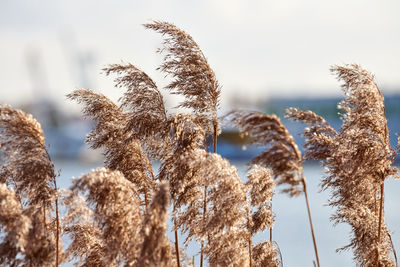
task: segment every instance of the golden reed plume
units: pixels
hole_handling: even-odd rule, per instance
[[[249,136],[252,143],[263,147],[264,151],[252,159],[251,163],[270,168],[277,185],[287,185],[281,192],[287,193],[292,197],[304,193],[312,237],[316,258],[317,266],[320,267],[318,252],[308,197],[306,179],[303,173],[303,163],[301,153],[292,136],[276,115],[268,115],[254,111],[238,111],[233,111],[225,115],[225,119],[239,128],[242,136]]]
[[[219,103],[220,87],[213,71],[209,65],[206,58],[197,44],[191,36],[181,29],[170,23],[158,21],[152,23],[143,25],[147,28],[161,33],[164,37],[163,48],[158,51],[165,54],[164,63],[158,68],[174,79],[166,88],[174,94],[184,95],[185,99],[179,106],[192,109],[198,115],[206,116],[208,124],[204,125],[204,128],[207,133],[219,132],[219,126],[217,112]]]
[[[353,248],[356,264],[363,266],[396,266],[390,255],[392,248],[389,232],[384,223],[383,208],[384,180],[389,176],[397,174],[398,170],[392,166],[395,156],[395,152],[389,145],[389,134],[385,113],[384,98],[375,81],[373,75],[358,65],[353,65],[336,66],[331,69],[343,83],[342,88],[345,94],[345,99],[339,103],[338,107],[344,111],[342,115],[343,123],[340,132],[336,132],[319,116],[310,111],[288,110],[288,116],[294,120],[303,121],[312,127],[305,130],[307,157],[322,160],[328,176],[322,180],[322,188],[331,190],[331,198],[328,203],[337,210],[332,218],[335,224],[344,222],[349,224],[352,228],[351,243],[341,249]]]
[[[83,111],[85,116],[95,120],[97,124],[92,131],[87,137],[86,142],[90,143],[92,148],[103,148],[105,157],[105,165],[111,169],[121,171],[124,175],[124,177],[137,185],[139,190],[144,196],[144,203],[147,208],[149,201],[149,194],[154,188],[154,175],[152,166],[141,146],[139,140],[126,129],[129,123],[129,115],[120,108],[105,96],[101,94],[88,90],[80,89],[66,96],[69,98],[85,105]]]
[[[62,260],[62,251],[59,237],[60,231],[58,215],[58,199],[54,166],[46,148],[44,135],[40,125],[31,115],[7,106],[0,106],[0,153],[2,164],[0,171],[0,181],[2,185],[2,202],[6,201],[3,217],[7,233],[6,238],[2,240],[0,252],[2,261],[12,265],[19,264],[47,266],[58,265]],[[15,229],[9,229],[6,217],[15,214]],[[49,212],[55,207],[56,211],[55,217]],[[14,213],[8,213],[7,209],[15,207]],[[12,188],[15,192],[7,192],[7,187]],[[15,236],[17,232],[19,236]]]

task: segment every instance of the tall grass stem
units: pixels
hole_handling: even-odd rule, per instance
[[[382,182],[380,186],[380,197],[379,216],[378,232],[377,243],[377,251],[376,262],[376,266],[379,267],[379,246],[381,238],[381,232],[383,216],[383,212],[384,194],[384,182]]]
[[[306,181],[305,177],[303,175],[302,181],[303,185],[303,189],[305,197],[308,214],[309,221],[310,225],[313,242],[315,253],[317,264],[318,267],[320,267],[320,264],[318,252],[315,235],[314,230],[311,213],[308,197]]]

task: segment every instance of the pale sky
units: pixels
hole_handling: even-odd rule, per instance
[[[121,91],[113,87],[112,79],[100,73],[102,68],[111,63],[130,62],[145,70],[161,88],[166,84],[165,76],[154,69],[161,63],[161,57],[154,52],[161,44],[161,37],[156,33],[145,29],[141,24],[156,20],[168,21],[187,31],[199,44],[223,87],[222,104],[226,104],[233,94],[253,100],[262,99],[272,96],[308,96],[341,95],[339,84],[329,72],[329,67],[335,64],[358,63],[375,74],[384,92],[400,92],[400,0],[365,1],[337,0],[333,1],[315,0],[254,0],[152,1],[46,0],[36,1],[0,0],[0,103],[14,103],[18,100],[50,96],[60,103],[66,102],[65,95],[75,89],[88,86],[117,100]]]

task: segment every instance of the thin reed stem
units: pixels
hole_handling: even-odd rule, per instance
[[[182,266],[180,264],[179,247],[178,238],[178,233],[176,227],[176,219],[174,214],[174,225],[175,231],[174,229],[175,237],[175,249],[176,253],[177,267],[178,267]]]
[[[252,240],[250,234],[248,239],[249,251],[249,266],[252,267]]]
[[[396,267],[398,267],[398,260],[397,255],[393,242],[392,238],[390,233],[388,233],[389,238],[393,253],[395,261]]]
[[[303,190],[305,197],[308,214],[309,221],[310,225],[313,242],[315,253],[317,264],[318,267],[320,267],[320,263],[319,259],[317,246],[316,241],[313,224],[312,221],[311,212],[309,204],[307,189],[306,180],[304,176],[303,175],[302,182],[303,186]]]
[[[207,211],[207,187],[205,184],[204,189],[204,193],[203,210],[203,221],[205,220],[205,216]],[[203,252],[204,246],[204,242],[202,239],[201,244],[201,248],[200,263],[200,267],[203,267]]]
[[[148,210],[148,204],[149,206],[148,200],[147,189],[145,189],[144,192],[145,203],[145,207],[146,213]]]
[[[56,265],[54,266],[58,267],[59,265],[59,232],[60,226],[59,219],[58,202],[58,195],[56,195],[55,203],[56,213]],[[57,191],[56,176],[55,178],[54,176],[54,187],[57,193]]]
[[[376,266],[379,267],[379,257],[380,259],[379,250],[379,246],[381,238],[381,232],[383,216],[383,212],[384,194],[384,182],[382,182],[380,186],[380,197],[379,216],[378,232],[377,243],[377,247]]]
[[[250,233],[248,235],[248,239],[249,255],[249,266],[252,267],[252,237]],[[250,232],[250,221],[249,223],[250,216],[249,209],[248,207],[247,214],[247,227],[249,230]]]
[[[272,243],[272,225],[269,229],[269,234],[270,234],[269,238],[271,243]],[[271,207],[271,212],[272,210],[272,197],[271,200],[271,205],[270,203]]]
[[[149,206],[150,202],[149,204],[148,190],[148,186],[144,187],[145,206],[146,213],[148,210]],[[149,161],[147,161],[148,169],[150,172],[152,181],[155,181],[156,180],[154,175],[152,163]]]
[[[215,122],[214,124],[214,128],[213,137],[214,153],[217,153],[217,126]]]
[[[270,229],[270,242],[272,242],[272,226]]]
[[[47,223],[46,220],[46,208],[44,202],[43,204],[43,223],[45,227]]]
[[[374,201],[375,205],[374,206],[374,212],[377,216],[378,211],[377,204],[377,196],[378,192],[377,191],[379,190],[376,190],[374,196]]]
[[[204,193],[203,212],[203,220],[205,219],[205,215],[207,211],[207,185],[205,185],[204,188]],[[215,123],[214,126],[213,141],[214,153],[216,153],[217,149],[217,126]],[[203,267],[203,257],[204,241],[201,241],[201,248],[200,263],[200,267]],[[207,142],[205,145],[205,149],[207,152]],[[206,140],[205,136],[204,139],[205,140]]]

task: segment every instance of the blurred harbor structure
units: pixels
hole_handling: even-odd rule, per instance
[[[88,146],[84,142],[86,134],[89,133],[92,127],[92,122],[84,119],[81,113],[70,114],[66,111],[61,109],[53,102],[45,98],[36,102],[28,103],[18,106],[23,110],[32,114],[41,124],[44,130],[49,150],[53,159],[76,159],[90,162],[101,161],[101,151],[88,150]],[[257,109],[268,114],[275,114],[280,117],[287,128],[294,137],[297,144],[302,148],[304,141],[301,135],[305,126],[299,123],[291,122],[284,118],[284,113],[286,108],[293,107],[306,110],[311,110],[322,116],[336,129],[340,129],[341,121],[337,104],[342,98],[295,98],[291,99],[283,98],[272,98],[262,104],[258,103]],[[257,154],[261,149],[246,145],[246,140],[241,138],[237,130],[229,127],[224,127],[218,143],[218,153],[224,157],[229,159],[240,160],[247,160]],[[396,147],[398,134],[400,134],[400,94],[385,95],[386,112],[391,138],[391,143],[392,147]]]

